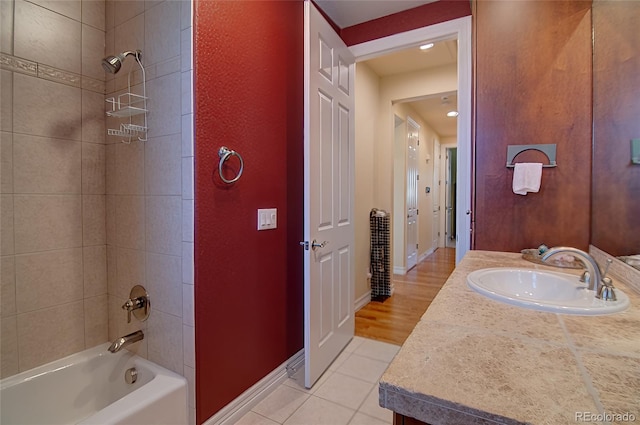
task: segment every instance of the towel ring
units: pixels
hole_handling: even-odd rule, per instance
[[[224,183],[231,184],[239,180],[243,172],[244,164],[243,160],[241,156],[237,151],[231,150],[224,146],[219,148],[218,154],[220,159],[218,168],[220,177]],[[224,163],[233,156],[235,156],[239,159],[240,163],[240,168],[236,176],[232,179],[228,179],[224,177],[222,168]]]

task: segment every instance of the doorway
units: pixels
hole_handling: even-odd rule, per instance
[[[471,17],[465,17],[352,46],[349,48],[356,58],[357,63],[409,48],[415,48],[428,41],[456,40],[457,52],[457,72],[456,76],[457,90],[457,138],[458,142],[457,151],[456,207],[455,211],[456,223],[456,265],[470,248],[471,236],[470,232],[471,224],[471,79]],[[374,178],[377,192],[372,195],[379,208],[391,210],[393,203],[393,184],[390,180],[393,176],[393,161],[387,161],[393,157],[393,145],[387,142],[393,140],[394,122],[393,113],[389,111],[387,120],[378,127],[382,131],[381,139],[386,133],[387,147],[379,141],[374,145],[373,162],[376,166]],[[407,84],[405,95],[395,97],[409,99],[415,95],[415,88]],[[432,93],[439,92],[431,86]]]

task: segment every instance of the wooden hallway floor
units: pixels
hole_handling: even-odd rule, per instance
[[[392,275],[394,291],[392,296],[382,302],[372,301],[355,314],[355,335],[376,340],[398,345],[403,344],[455,267],[455,248],[440,248],[404,275]]]

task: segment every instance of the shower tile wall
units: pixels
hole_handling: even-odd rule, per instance
[[[104,4],[93,1],[4,1],[0,2],[1,22],[1,157],[1,282],[1,376],[6,377],[107,341],[108,335],[105,199],[105,170],[104,75],[98,58],[104,54]]]
[[[191,423],[195,422],[194,382],[193,251],[193,189],[187,182],[192,180],[193,169],[192,90],[182,88],[191,87],[192,71],[191,2],[170,0],[159,2],[106,0],[106,53],[140,49],[145,67],[148,102],[148,141],[123,144],[118,137],[107,136],[105,156],[106,178],[106,219],[109,313],[109,339],[143,328],[146,337],[135,349],[140,354],[188,378],[190,390]],[[143,284],[151,295],[152,313],[147,322],[126,323],[126,315],[120,307],[134,284]],[[127,91],[128,71],[132,70],[132,91],[141,93],[141,75],[134,61],[129,58],[117,75],[106,75],[106,96],[110,97]],[[121,119],[106,118],[107,128],[118,128]]]
[[[138,329],[145,330],[145,337],[133,350],[155,362],[186,376],[190,385],[191,423],[194,419],[193,196],[192,34],[191,1],[99,1],[91,0],[47,1],[1,0],[1,122],[1,232],[2,286],[1,297],[2,351],[0,360],[3,378]],[[142,49],[147,81],[149,141],[123,144],[118,137],[106,136],[107,128],[118,128],[120,120],[105,117],[105,98],[127,91],[128,69],[133,70],[133,91],[141,90],[141,75],[133,58],[129,57],[117,75],[105,75],[99,63],[103,56],[133,49]],[[145,285],[152,299],[152,314],[147,322],[126,323],[126,313],[120,308],[135,284]]]

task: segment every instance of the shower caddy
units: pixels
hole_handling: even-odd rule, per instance
[[[112,97],[105,99],[110,108],[106,112],[107,116],[121,118],[129,118],[128,123],[121,123],[119,129],[107,129],[108,136],[116,136],[123,137],[122,143],[130,144],[134,137],[139,141],[146,142],[148,129],[147,124],[147,115],[148,111],[147,107],[146,84],[145,71],[138,54],[135,58],[140,67],[142,75],[142,94],[133,93],[131,85],[131,78],[133,71],[130,70],[128,74],[128,92]],[[143,120],[142,124],[134,124],[133,119],[134,116],[143,116]]]

